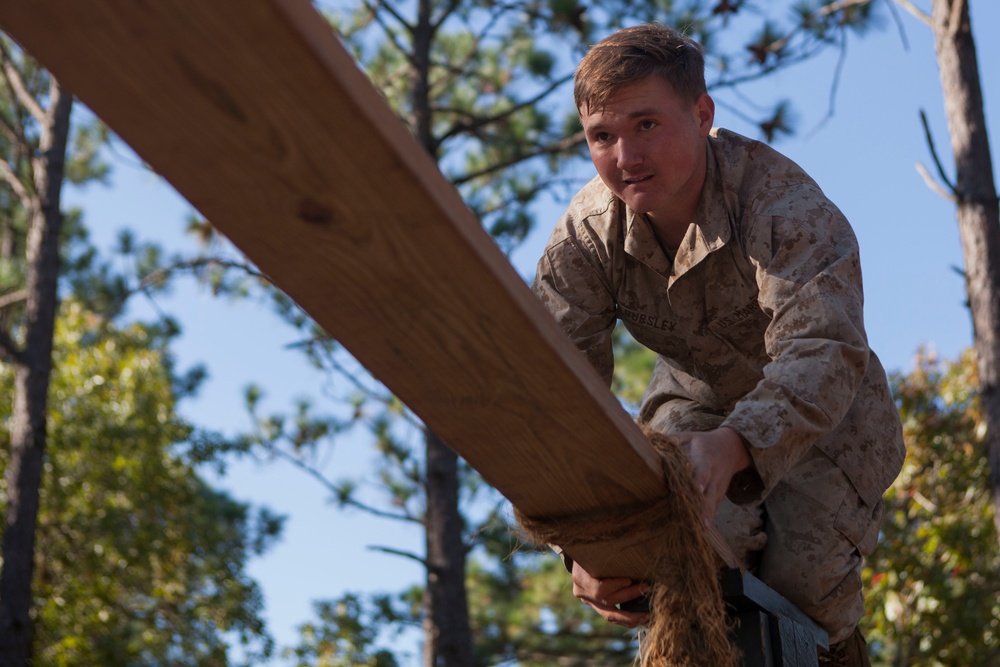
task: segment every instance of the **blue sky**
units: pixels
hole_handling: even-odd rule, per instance
[[[948,166],[950,149],[930,29],[902,13],[909,49],[905,49],[894,25],[851,42],[836,93],[834,115],[821,124],[827,112],[836,62],[831,56],[772,77],[751,91],[758,100],[791,97],[797,111],[798,135],[775,146],[801,164],[850,218],[861,244],[866,291],[866,319],[870,342],[888,369],[907,371],[919,346],[928,346],[950,359],[972,342],[962,280],[952,268],[963,265],[953,206],[928,189],[914,167],[921,162],[934,172],[917,112],[927,111],[939,152]],[[415,530],[337,509],[317,484],[283,464],[239,463],[217,482],[237,497],[289,515],[283,541],[249,568],[264,588],[269,625],[283,645],[294,641],[296,626],[312,618],[311,600],[337,597],[347,591],[393,591],[420,580],[421,569],[409,561],[370,550],[375,543],[422,552],[422,536]],[[168,297],[135,305],[134,314],[141,317],[162,309],[180,319],[184,332],[174,349],[181,369],[204,362],[210,375],[198,397],[182,406],[183,413],[197,425],[232,433],[248,427],[242,404],[242,388],[253,382],[266,388],[264,410],[287,410],[297,396],[322,400],[325,380],[286,347],[296,336],[262,305],[219,300],[188,281],[180,281]],[[110,186],[66,192],[69,202],[82,206],[96,245],[109,250],[119,229],[132,228],[138,237],[162,242],[169,250],[193,250],[193,243],[183,238],[182,229],[190,208],[154,175],[140,169],[120,144]],[[989,129],[998,131],[997,98],[1000,94],[1000,46],[987,29],[1000,26],[1000,3],[981,0],[972,3]],[[367,462],[373,457],[363,440],[342,443],[331,453],[326,468],[332,477],[372,474]],[[537,230],[511,259],[528,280],[560,207],[544,209]],[[720,107],[715,124],[754,135],[752,131]]]

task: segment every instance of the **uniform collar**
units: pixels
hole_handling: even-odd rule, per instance
[[[731,239],[730,213],[727,206],[720,172],[713,147],[713,141],[710,137],[706,142],[706,176],[694,221],[688,228],[674,259],[672,278],[676,278],[693,268],[712,252],[724,246]]]
[[[627,207],[627,222],[625,230],[624,248],[627,253],[665,277],[670,276],[672,269],[672,260],[663,249],[656,238],[651,225],[645,214],[638,213]]]

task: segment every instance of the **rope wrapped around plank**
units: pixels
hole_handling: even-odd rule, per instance
[[[659,549],[650,590],[650,618],[641,649],[640,667],[737,667],[738,654],[730,639],[725,607],[718,578],[718,559],[733,567],[737,564],[734,555],[713,527],[706,527],[701,519],[702,495],[695,486],[693,470],[689,459],[675,439],[645,428],[644,433],[662,458],[664,494],[650,503],[603,509],[598,513],[553,519],[528,517],[515,510],[515,517],[527,538],[538,544],[577,545],[615,540],[626,535],[651,534]]]

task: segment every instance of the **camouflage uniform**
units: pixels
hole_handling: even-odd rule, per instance
[[[749,443],[753,467],[735,477],[715,522],[762,579],[826,627],[834,643],[849,636],[863,612],[860,575],[861,559],[874,548],[882,510],[881,495],[899,472],[904,454],[900,423],[881,362],[869,348],[863,325],[862,279],[857,241],[846,219],[799,166],[763,144],[717,128],[707,140],[707,176],[695,220],[672,259],[660,247],[645,216],[630,210],[596,177],[578,193],[555,230],[539,265],[533,289],[571,338],[610,384],[613,368],[611,332],[619,318],[637,341],[659,354],[640,412],[640,420],[663,432],[708,430],[723,425],[733,428]]]

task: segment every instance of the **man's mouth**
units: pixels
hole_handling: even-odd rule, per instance
[[[652,178],[652,175],[643,175],[645,176],[631,177],[622,179],[622,182],[627,185],[631,185],[644,182]]]

